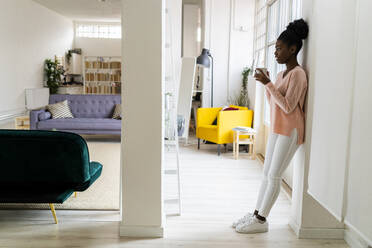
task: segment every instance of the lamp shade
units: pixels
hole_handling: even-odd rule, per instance
[[[203,48],[202,51],[201,55],[197,57],[197,65],[208,68],[210,67],[210,60],[209,56],[210,54],[208,49]]]

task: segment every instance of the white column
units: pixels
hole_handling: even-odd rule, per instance
[[[122,0],[122,23],[123,37],[122,41],[123,71],[123,90],[122,94],[123,110],[122,143],[122,221],[120,227],[120,235],[130,237],[163,237],[163,227],[162,172],[163,150],[163,69],[165,4],[164,0]]]

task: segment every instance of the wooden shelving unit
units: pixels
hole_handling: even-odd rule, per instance
[[[83,70],[84,72],[84,94],[121,94],[121,56],[84,56]]]

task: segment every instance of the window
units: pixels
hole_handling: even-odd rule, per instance
[[[76,37],[97,38],[119,39],[121,38],[121,24],[76,24],[75,30],[76,34]]]
[[[254,62],[256,63],[260,66],[264,66],[264,59],[266,36],[266,27],[267,17],[266,19],[267,11],[266,0],[257,0],[256,3],[255,24],[255,41],[254,45],[255,49],[254,56],[255,54],[255,60],[259,60]]]
[[[256,31],[255,36],[255,58],[259,57],[258,65],[262,66],[266,65],[270,74],[272,80],[276,80],[276,74],[285,69],[285,65],[278,65],[274,56],[276,39],[286,27],[291,20],[301,18],[302,0],[276,0],[272,1],[264,0],[256,0],[256,6],[255,27]],[[264,122],[266,125],[270,125],[270,111],[268,102],[265,95],[264,112]]]

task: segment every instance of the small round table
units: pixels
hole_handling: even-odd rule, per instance
[[[251,128],[245,127],[237,127],[232,129],[233,131],[233,154],[235,159],[238,159],[239,155],[239,145],[242,144],[248,144],[249,146],[249,155],[250,159],[255,159],[256,154],[255,153],[255,137],[257,133],[257,131]],[[249,137],[245,139],[240,139],[241,134],[242,135],[248,135]]]

